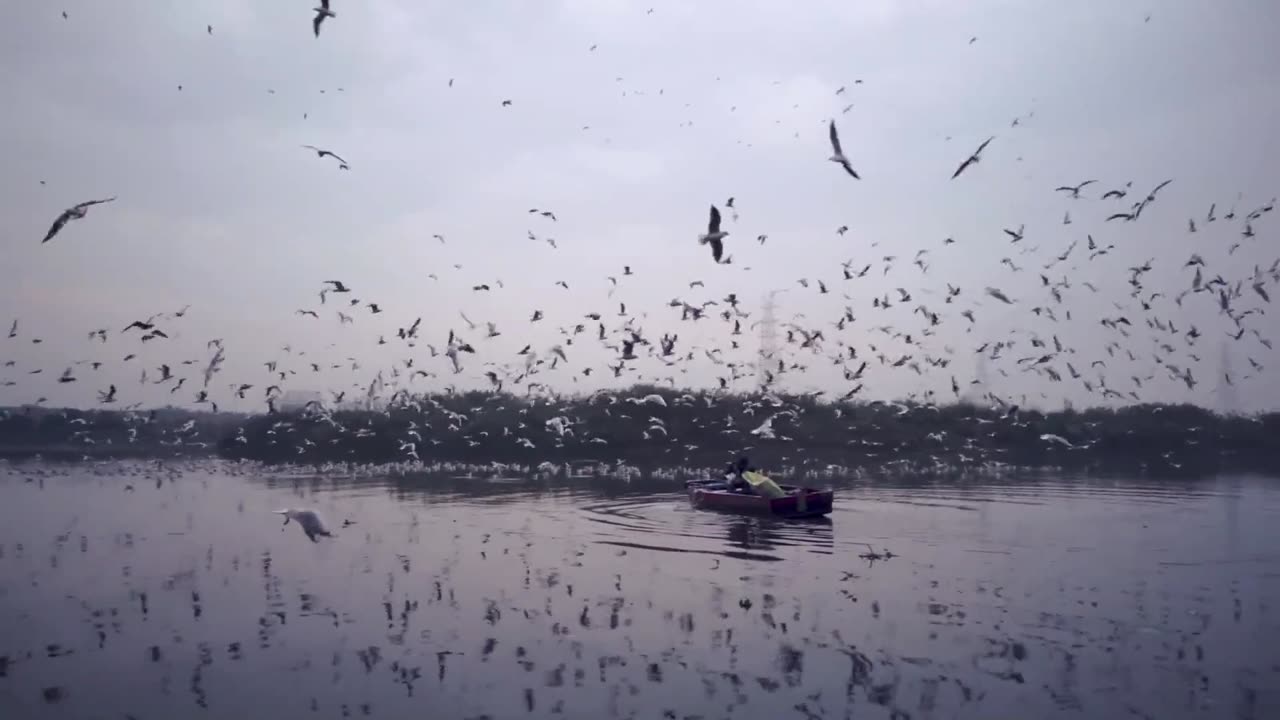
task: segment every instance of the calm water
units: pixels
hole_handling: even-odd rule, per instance
[[[1275,718],[1280,709],[1280,481],[1238,477],[1192,483],[1017,480],[920,484],[843,483],[832,522],[786,524],[692,511],[670,483],[427,478],[291,477],[236,466],[0,466],[0,718],[492,717],[645,718]],[[286,506],[318,508],[338,536],[315,544],[269,511]],[[866,543],[895,557],[868,563]]]

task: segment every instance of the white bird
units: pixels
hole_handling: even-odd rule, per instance
[[[770,416],[758,427],[750,432],[750,434],[767,439],[776,439],[776,434],[772,426],[773,421],[775,416]]]
[[[561,416],[550,418],[544,423],[547,429],[555,432],[562,437],[567,434],[572,435],[573,431],[569,427],[570,422],[567,417]]]
[[[1056,434],[1042,434],[1039,438],[1043,441],[1053,442],[1069,449],[1076,447],[1066,439]]]
[[[331,533],[327,528],[318,513],[312,510],[282,509],[273,512],[286,516],[284,525],[288,525],[289,521],[293,520],[297,523],[312,542],[317,542],[316,536],[333,537]]]
[[[831,119],[829,127],[829,136],[833,151],[833,155],[828,159],[841,165],[847,173],[857,180],[861,178],[852,167],[849,161],[843,153],[840,143],[835,122]]]
[[[665,407],[667,406],[665,399],[662,396],[655,393],[656,394],[650,394],[640,398],[628,398],[627,401],[637,405],[652,404],[659,405]]]

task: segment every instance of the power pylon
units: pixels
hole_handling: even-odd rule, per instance
[[[1234,414],[1239,412],[1238,398],[1234,384],[1235,379],[1233,375],[1230,351],[1227,343],[1223,341],[1220,347],[1220,364],[1216,389],[1216,398],[1219,412],[1223,414]],[[1229,376],[1233,381],[1228,382]]]
[[[782,290],[774,290],[765,294],[762,306],[762,314],[760,322],[760,332],[757,369],[757,380],[759,389],[763,392],[767,386],[766,377],[766,372],[773,366],[777,352],[776,317],[776,302],[775,297]]]

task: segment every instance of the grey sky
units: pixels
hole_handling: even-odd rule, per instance
[[[1207,292],[1171,303],[1190,283],[1189,254],[1204,254],[1210,276],[1246,281],[1239,309],[1266,305],[1248,289],[1254,264],[1269,267],[1277,255],[1269,215],[1255,223],[1256,238],[1241,239],[1242,216],[1278,192],[1280,84],[1272,42],[1280,7],[1260,2],[1063,3],[999,1],[625,2],[618,0],[333,3],[337,14],[314,39],[307,2],[18,2],[0,28],[5,172],[0,173],[0,327],[19,317],[20,338],[0,338],[0,382],[0,402],[92,403],[96,391],[116,382],[121,402],[191,402],[195,369],[183,390],[137,384],[141,368],[208,358],[207,339],[224,338],[228,358],[210,393],[226,408],[259,408],[267,359],[295,369],[292,388],[347,388],[408,357],[440,377],[414,382],[416,389],[485,384],[483,362],[512,363],[526,342],[544,352],[579,320],[588,328],[567,350],[571,363],[536,378],[563,390],[583,390],[614,382],[586,311],[600,311],[613,332],[622,301],[654,344],[664,332],[679,333],[678,354],[696,349],[696,361],[667,369],[656,358],[636,362],[622,380],[673,375],[679,384],[711,384],[728,373],[705,358],[700,348],[723,347],[726,359],[752,363],[761,293],[780,287],[781,319],[824,331],[828,356],[841,339],[869,361],[866,397],[892,397],[969,382],[978,345],[1016,335],[1017,347],[990,365],[996,392],[1101,403],[1068,376],[1062,384],[1019,369],[1014,360],[1032,354],[1031,332],[1075,349],[1053,363],[1060,373],[1106,359],[1108,386],[1127,393],[1143,377],[1142,399],[1212,401],[1221,338],[1234,327]],[[1200,329],[1193,362],[1180,336],[1173,364],[1193,368],[1200,385],[1192,392],[1159,366],[1146,316]],[[1234,346],[1243,396],[1256,407],[1273,407],[1280,393],[1246,358],[1266,366],[1280,360],[1251,334]],[[810,366],[781,376],[783,387],[843,393],[851,387],[832,360],[790,347],[787,358]],[[717,317],[685,324],[668,300],[721,300],[732,291],[744,301],[743,338]],[[351,307],[356,323],[340,326],[334,296],[322,307],[316,293],[326,278],[340,278],[386,313]],[[716,265],[696,240],[712,202],[725,211],[732,265]],[[144,345],[117,332],[130,321],[192,305],[188,315],[161,323],[174,338]],[[456,377],[425,343],[441,348],[451,327],[479,349]],[[112,194],[120,200],[91,210],[45,246],[38,241],[64,207]],[[1143,293],[1164,292],[1149,314],[1130,296],[1126,268],[1155,257]],[[1168,177],[1175,180],[1136,223],[1102,222]],[[829,162],[825,123],[834,116],[861,183]],[[1070,260],[1046,274],[1073,283],[1056,305],[1037,274],[1075,239],[1081,242]],[[422,315],[424,340],[410,351],[393,334]],[[101,370],[77,369],[78,382],[59,386],[55,376],[75,360],[100,360]],[[991,134],[983,161],[952,182],[954,167]],[[304,143],[334,150],[351,162],[350,173],[300,147]],[[925,373],[879,366],[879,351],[892,360],[910,353]],[[1136,323],[1128,339],[1097,324],[1121,314]],[[1253,315],[1245,326],[1280,338],[1273,315]],[[874,267],[864,279],[843,281],[842,260]],[[1097,178],[1076,202],[1052,188]],[[915,307],[922,303],[943,318],[931,337]],[[912,333],[915,347],[871,330],[883,324]],[[252,402],[235,402],[226,385],[253,382]],[[997,286],[1019,302],[1010,308],[983,295],[984,286]],[[1100,193],[1133,181],[1125,201],[1099,201]],[[1089,262],[1085,235],[1115,251]],[[1238,205],[1236,221],[1201,222],[1215,201],[1219,217]],[[857,318],[842,334],[831,327],[847,304]],[[1103,348],[1113,339],[1139,359],[1113,358]],[[1027,240],[1012,246],[1001,230],[1023,224]],[[1056,307],[1059,324],[1032,314],[1034,306]],[[113,331],[106,345],[85,339],[99,326]],[[963,290],[953,304],[943,303],[948,281]],[[554,210],[558,223],[525,212],[532,207]],[[886,292],[896,302],[889,312],[871,307]],[[953,358],[950,368],[930,368],[924,357]],[[485,340],[483,321],[494,321],[503,335]],[[294,315],[302,307],[323,312],[319,321]],[[910,262],[926,248],[927,275]],[[310,360],[345,369],[311,373]],[[459,310],[482,326],[467,332]],[[526,237],[554,236],[558,249]],[[914,297],[897,304],[898,286]]]

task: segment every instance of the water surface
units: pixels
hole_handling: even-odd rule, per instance
[[[1248,477],[1195,481],[1018,478],[964,482],[842,481],[830,522],[787,523],[692,511],[674,483],[467,477],[367,477],[287,475],[227,464],[0,465],[0,718],[314,717],[822,718],[1264,718],[1280,716],[1280,481]],[[337,536],[314,543],[269,511],[287,506],[318,508]]]

